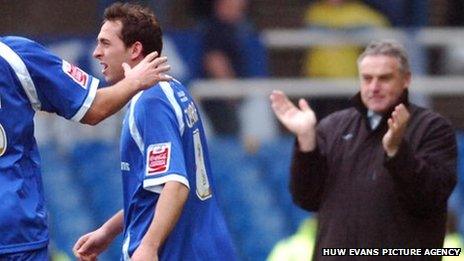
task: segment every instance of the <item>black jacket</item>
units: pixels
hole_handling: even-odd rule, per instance
[[[351,257],[321,257],[321,248],[442,248],[445,232],[447,200],[456,182],[456,163],[457,153],[455,135],[450,123],[437,113],[407,103],[407,91],[402,98],[402,102],[406,104],[411,115],[404,139],[396,155],[392,158],[387,157],[382,146],[382,139],[388,128],[385,116],[377,129],[371,130],[368,122],[366,109],[361,103],[359,93],[354,99],[354,107],[331,114],[320,122],[317,127],[317,147],[314,152],[301,153],[296,144],[292,165],[290,188],[294,202],[306,210],[317,211],[319,223],[315,254],[315,260],[371,260]],[[440,260],[439,257],[416,257],[403,258],[409,260]],[[389,257],[395,261],[399,257]]]

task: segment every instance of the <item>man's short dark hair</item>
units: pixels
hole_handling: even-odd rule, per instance
[[[136,4],[118,2],[105,9],[104,16],[104,22],[109,21],[120,21],[122,24],[121,35],[119,36],[127,47],[138,41],[142,44],[143,48],[142,53],[144,56],[156,50],[160,56],[162,49],[162,32],[155,15],[149,8]]]

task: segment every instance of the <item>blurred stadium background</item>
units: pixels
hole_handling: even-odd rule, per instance
[[[352,77],[332,78],[306,77],[303,72],[305,51],[310,47],[320,45],[328,46],[363,45],[374,39],[387,38],[396,39],[404,43],[410,53],[414,77],[411,94],[416,102],[433,108],[450,119],[455,127],[459,146],[459,179],[464,178],[464,110],[464,48],[462,44],[464,37],[464,19],[459,13],[464,4],[459,0],[365,0],[364,2],[385,15],[392,26],[381,29],[365,28],[352,28],[348,30],[325,30],[309,28],[303,22],[305,9],[313,0],[249,0],[247,14],[259,33],[248,42],[247,49],[241,50],[248,58],[252,70],[262,70],[258,78],[242,78],[223,80],[203,79],[202,74],[202,46],[201,20],[211,12],[212,0],[147,0],[138,2],[151,6],[158,15],[165,34],[165,53],[173,67],[172,74],[189,86],[198,101],[209,99],[243,99],[241,119],[242,131],[232,134],[216,133],[209,127],[209,146],[216,187],[216,193],[227,221],[241,260],[264,260],[278,241],[294,233],[302,221],[311,215],[293,206],[288,190],[288,176],[293,139],[272,119],[266,99],[272,89],[281,89],[294,97],[323,97],[327,99],[345,99],[357,91],[357,79]],[[36,130],[42,157],[43,178],[50,215],[51,247],[55,253],[55,260],[65,260],[72,255],[71,246],[79,236],[96,228],[122,206],[121,182],[119,172],[118,136],[122,114],[113,116],[97,127],[84,127],[41,113],[36,118],[37,126]],[[91,58],[103,10],[114,0],[35,0],[0,0],[0,35],[25,35],[42,42],[56,53],[101,78],[100,65]],[[462,216],[462,188],[461,181],[450,202],[451,207],[458,218],[458,231],[462,234],[464,227]],[[120,239],[100,260],[119,260]],[[207,123],[216,120],[203,115]]]

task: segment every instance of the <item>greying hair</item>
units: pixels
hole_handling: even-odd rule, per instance
[[[366,56],[372,56],[383,55],[392,57],[396,58],[399,62],[400,68],[399,68],[402,73],[410,73],[410,68],[408,56],[403,46],[399,43],[395,41],[391,40],[383,40],[379,41],[375,41],[370,43],[365,49],[363,53],[359,56],[357,61],[359,65]]]

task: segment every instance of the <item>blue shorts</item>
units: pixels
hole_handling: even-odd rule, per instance
[[[0,254],[0,260],[3,261],[19,261],[17,260],[26,261],[49,261],[48,248],[46,247],[34,250],[23,252],[12,253],[6,254]]]

